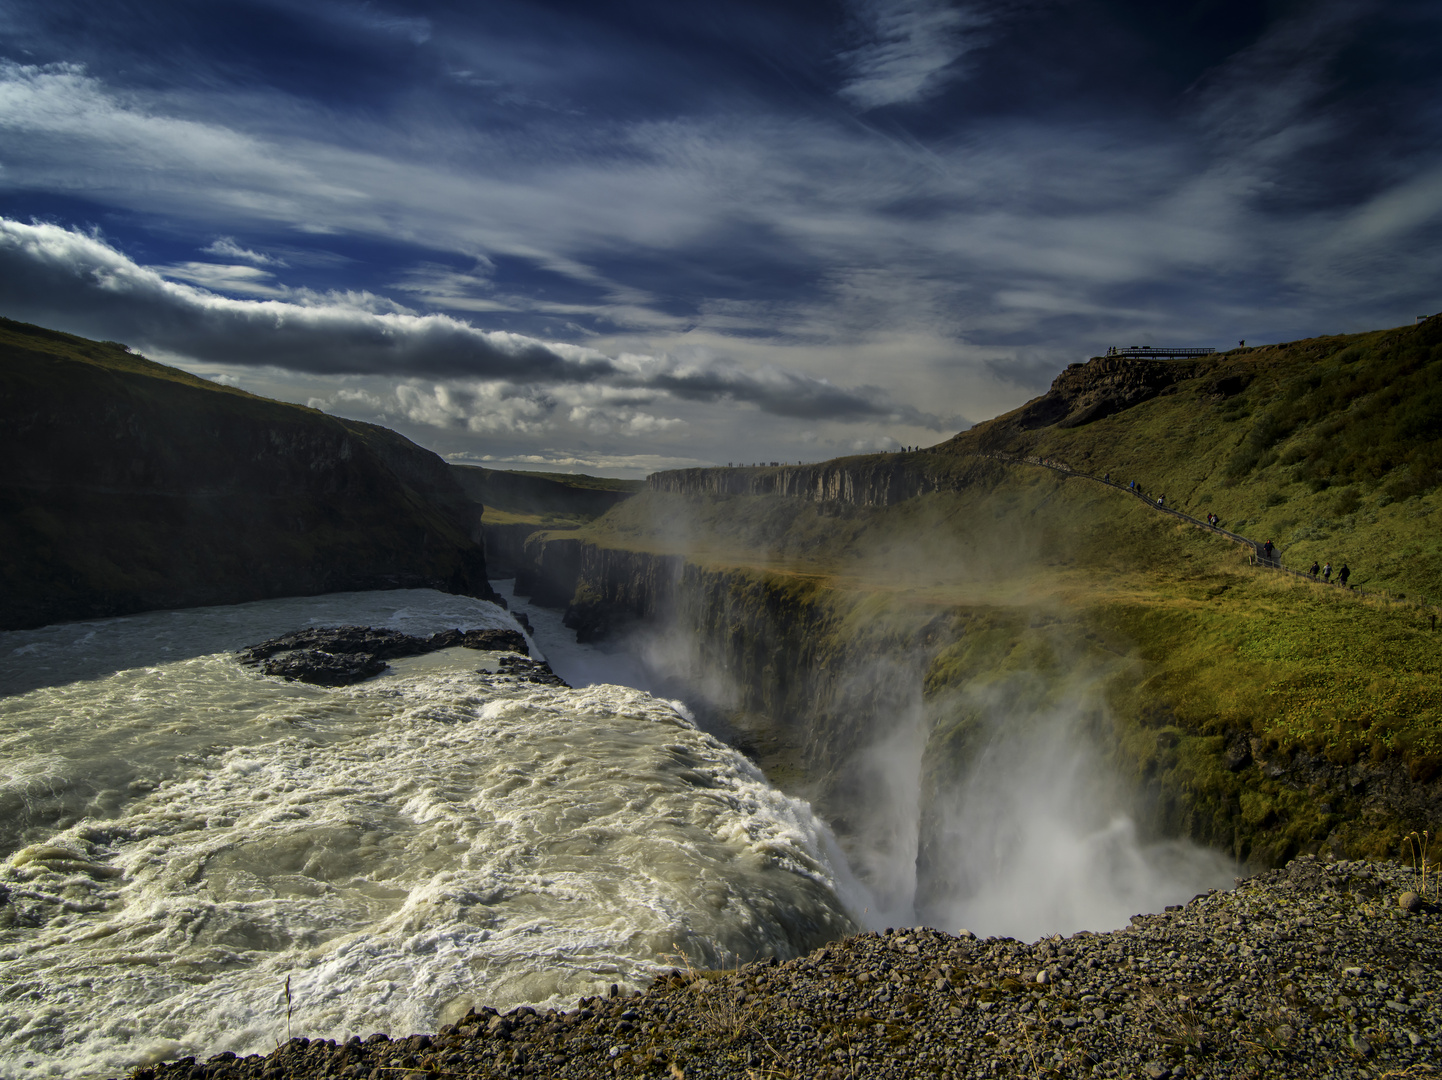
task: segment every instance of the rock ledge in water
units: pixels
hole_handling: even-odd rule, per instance
[[[517,631],[504,629],[447,630],[422,638],[387,629],[352,626],[300,630],[239,650],[240,663],[259,667],[266,674],[323,686],[342,686],[358,682],[384,671],[388,660],[425,654],[447,648],[461,647],[483,651],[502,651],[530,655],[524,636]]]

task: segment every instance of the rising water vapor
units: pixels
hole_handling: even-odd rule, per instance
[[[1120,928],[1135,913],[1154,912],[1212,888],[1229,888],[1238,870],[1229,859],[1187,841],[1150,839],[1136,818],[1130,790],[1099,749],[1111,728],[1100,696],[1074,665],[1023,677],[1033,693],[972,692],[940,702],[923,703],[920,672],[878,659],[841,679],[829,707],[847,730],[861,733],[861,749],[839,755],[810,794],[834,831],[848,866],[838,872],[838,890],[857,922],[872,929],[917,924],[1032,940],[1051,934]],[[714,721],[746,698],[696,636],[672,624],[664,632],[636,631],[625,648],[644,671],[648,690],[685,699],[725,737],[725,725]],[[949,757],[943,743],[954,714],[964,714],[973,726],[965,761]],[[1073,684],[1066,692],[1041,694],[1051,705],[1035,705],[1036,687]],[[772,723],[794,731],[807,727],[798,717],[772,717]]]
[[[845,771],[849,805],[855,808],[847,819],[846,846],[853,870],[866,889],[864,905],[857,918],[871,929],[916,923],[917,857],[922,806],[920,780],[927,733],[919,706],[901,711],[896,728],[851,761]]]
[[[1033,940],[1049,934],[1107,930],[1126,925],[1130,915],[1156,911],[1211,888],[1230,888],[1236,869],[1219,854],[1184,841],[1148,841],[1127,808],[1124,785],[1098,754],[1086,703],[1079,701],[1021,716],[990,708],[983,713],[985,746],[955,782],[938,781],[925,831],[924,878],[917,902],[920,920],[937,926]]]

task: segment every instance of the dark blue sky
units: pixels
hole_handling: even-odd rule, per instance
[[[107,338],[237,385],[389,424],[457,459],[630,474],[690,462],[814,459],[857,450],[935,441],[1039,393],[1062,365],[1120,343],[1233,345],[1395,325],[1442,308],[1442,6],[1434,3],[1006,2],[668,3],[0,2],[0,313]]]

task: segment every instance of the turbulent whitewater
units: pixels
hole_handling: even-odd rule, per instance
[[[697,728],[682,706],[622,687],[550,688],[498,673],[497,654],[458,649],[393,662],[388,673],[350,688],[326,689],[274,680],[236,662],[234,649],[303,626],[359,624],[417,633],[515,625],[499,606],[421,590],[290,599],[0,633],[0,1076],[107,1076],[162,1057],[269,1050],[290,1031],[325,1038],[432,1030],[477,1004],[554,1003],[648,980],[659,965],[723,965],[767,955],[789,957],[855,928],[839,897],[834,843],[807,805],[775,791],[745,758]]]

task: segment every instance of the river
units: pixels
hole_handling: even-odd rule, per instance
[[[304,626],[360,624],[417,633],[515,625],[497,605],[419,589],[288,599],[124,617],[0,634],[0,1077],[107,1077],[165,1057],[268,1051],[291,1033],[327,1038],[431,1031],[478,1004],[571,1004],[579,996],[644,985],[660,967],[729,965],[763,956],[790,957],[853,929],[844,859],[807,804],[776,791],[745,757],[698,727],[684,705],[597,678],[625,660],[551,641],[553,666],[579,689],[541,686],[498,673],[498,654],[456,649],[393,662],[388,673],[350,688],[326,689],[269,678],[236,662],[235,649]]]

